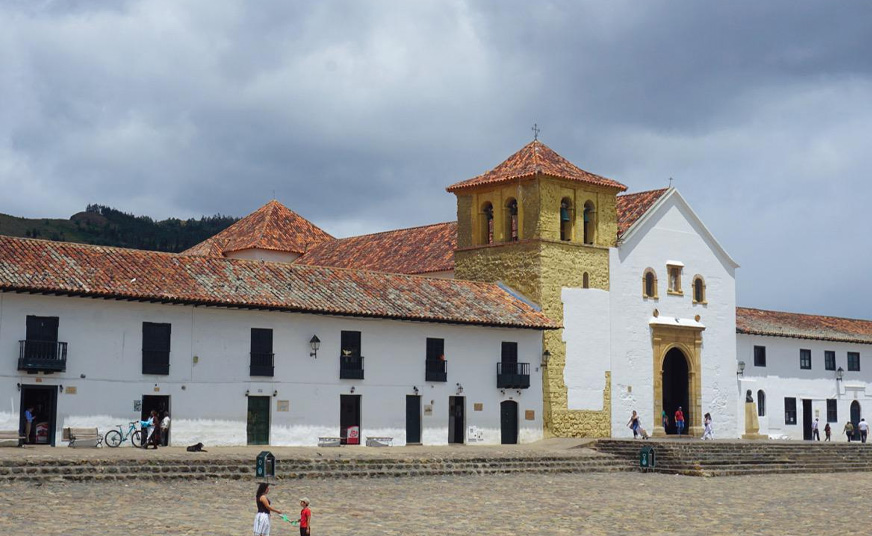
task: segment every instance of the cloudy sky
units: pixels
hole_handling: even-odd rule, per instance
[[[225,214],[244,216],[274,196],[337,237],[455,219],[454,199],[443,187],[486,171],[530,141],[533,122],[541,127],[540,139],[581,168],[619,180],[635,191],[666,186],[670,178],[737,262],[739,305],[872,319],[872,180],[872,5],[867,2],[530,1],[382,1],[254,2],[231,0],[72,1],[0,0],[0,212],[29,217],[67,217],[93,202],[159,218]]]

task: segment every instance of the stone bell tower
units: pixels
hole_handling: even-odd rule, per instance
[[[615,247],[617,236],[616,195],[627,187],[617,182],[580,169],[539,141],[534,140],[489,172],[447,187],[447,191],[457,196],[458,235],[455,256],[455,278],[493,282],[502,281],[541,306],[544,313],[554,321],[563,323],[563,306],[561,294],[563,288],[596,288],[609,291],[609,248]],[[546,435],[566,437],[604,437],[610,435],[610,376],[606,373],[602,411],[568,410],[567,389],[563,379],[566,353],[562,330],[544,332],[543,349],[550,353],[550,361],[543,372],[544,420]]]

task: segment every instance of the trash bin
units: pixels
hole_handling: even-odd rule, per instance
[[[640,470],[647,471],[655,468],[656,461],[655,460],[655,451],[653,447],[645,445],[640,451],[639,456],[639,460]]]

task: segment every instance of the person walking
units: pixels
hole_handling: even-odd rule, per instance
[[[815,440],[820,441],[819,424],[819,419],[815,418],[811,426],[812,430],[812,439]]]
[[[865,443],[867,438],[869,427],[864,418],[862,418],[858,424],[858,428],[861,442]]]
[[[668,423],[668,418],[667,414],[665,410],[661,410],[661,420],[663,428],[664,434],[668,433],[667,432],[669,421]]]
[[[169,413],[165,411],[162,419],[160,424],[161,434],[161,445],[166,447],[168,444],[168,434],[170,426],[170,418]]]
[[[32,429],[34,418],[33,412],[35,408],[33,406],[26,408],[25,415],[25,424],[24,439],[24,443],[28,444],[31,443],[30,437]]]
[[[685,418],[681,407],[680,405],[674,415],[677,433],[680,437],[684,429],[685,425]]]
[[[256,500],[257,512],[254,520],[253,531],[254,536],[269,536],[270,532],[270,513],[275,512],[281,516],[282,512],[272,507],[267,495],[269,491],[269,485],[265,483],[260,483],[256,493]]]
[[[825,441],[829,442],[830,440],[831,442],[831,427],[829,423],[827,423],[824,428],[825,434]]]
[[[706,413],[704,417],[704,433],[702,437],[703,440],[714,440],[713,433],[712,418],[710,413]]]
[[[311,516],[311,512],[309,506],[310,502],[308,498],[305,497],[300,499],[301,510],[300,517],[298,521],[300,525],[300,536],[310,536]]]
[[[844,433],[846,434],[848,443],[849,442],[851,442],[853,436],[854,430],[854,429],[853,425],[851,421],[848,421],[845,426],[844,429]]]
[[[627,424],[632,430],[633,432],[634,439],[637,439],[639,435],[639,429],[640,427],[639,422],[639,418],[636,411],[634,409],[630,418]]]

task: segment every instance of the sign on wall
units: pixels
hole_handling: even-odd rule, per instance
[[[280,412],[288,412],[289,410],[289,401],[287,400],[278,400],[277,403],[277,411]]]
[[[426,416],[432,416],[433,412],[433,406],[431,405],[425,405],[423,409],[425,417]]]
[[[474,403],[474,411],[478,412],[479,411],[483,411],[483,403]]]
[[[140,400],[134,400],[133,403],[133,411],[138,413],[141,412],[142,408],[142,401]]]
[[[535,420],[535,411],[533,410],[526,410],[525,413],[525,420]]]

